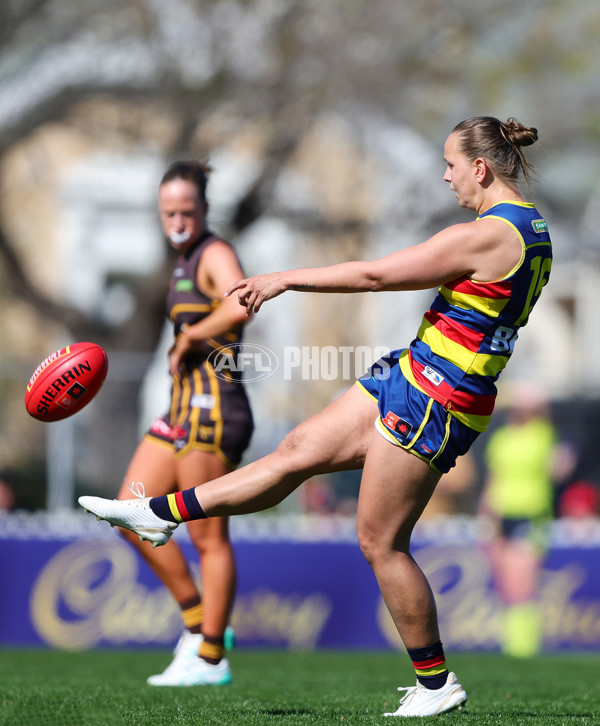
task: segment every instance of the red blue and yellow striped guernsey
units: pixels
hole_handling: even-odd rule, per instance
[[[399,359],[403,373],[412,384],[440,403],[465,425],[479,432],[486,431],[493,409],[497,392],[495,382],[512,354],[520,327],[526,324],[532,309],[549,277],[552,259],[552,247],[546,223],[533,204],[509,201],[499,203],[476,219],[493,218],[509,224],[521,240],[522,252],[520,261],[504,279],[481,284],[463,276],[440,287],[431,307],[424,317],[416,337]]]

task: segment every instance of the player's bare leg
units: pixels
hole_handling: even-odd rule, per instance
[[[304,481],[314,475],[343,470],[362,468],[378,411],[376,403],[356,386],[352,386],[322,411],[300,424],[288,434],[274,452],[227,475],[196,488],[197,498],[207,516],[214,516],[255,512],[270,508],[281,502]]]
[[[189,536],[199,555],[199,559],[203,592],[202,596],[204,608],[203,632],[205,636],[223,638],[228,625],[235,596],[236,582],[236,568],[234,552],[229,535],[229,521],[227,517],[216,517],[208,519],[187,522]],[[204,480],[216,479],[228,473],[231,469],[214,454],[200,451],[194,451],[177,461],[177,477],[179,490],[189,489],[198,483],[198,476],[200,472]]]
[[[191,573],[187,560],[176,542],[170,541],[163,547],[154,550],[148,542],[141,542],[135,533],[126,529],[119,530],[135,547],[171,593],[181,608],[186,627],[176,647],[173,660],[164,672],[149,677],[148,683],[154,686],[205,685],[207,681],[217,685],[231,681],[230,665],[223,658],[225,630],[227,629],[235,594],[236,578],[233,549],[228,534],[228,522],[226,518],[189,522],[190,537],[199,555],[202,586],[202,596]],[[139,445],[127,470],[126,479],[135,488],[137,482],[143,483],[146,495],[158,496],[174,491],[176,486],[180,489],[190,488],[200,477],[214,477],[227,472],[228,468],[216,455],[208,452],[193,451],[177,459],[169,449],[146,438]],[[125,481],[119,495],[119,499],[130,499],[135,496]],[[198,656],[205,657],[212,670],[199,662]]]
[[[193,497],[208,517],[253,512],[275,506],[311,475],[366,466],[365,493],[359,505],[359,530],[361,545],[379,580],[387,604],[407,646],[439,637],[435,604],[426,579],[407,552],[412,528],[431,495],[438,478],[425,463],[398,449],[374,432],[374,422],[378,414],[377,403],[354,386],[319,413],[301,424],[289,434],[273,453],[223,477],[195,487]],[[466,694],[453,674],[449,674],[446,685],[435,692],[419,686],[409,688],[410,702],[417,705],[418,715],[442,712],[461,705],[466,701]],[[93,505],[104,519],[124,521],[131,527],[168,525],[146,505],[147,515],[137,518],[103,500]],[[394,577],[406,577],[408,585],[394,583]],[[378,493],[385,491],[384,504],[377,505]],[[376,520],[382,514],[380,535]],[[388,715],[406,715],[397,712]],[[397,513],[390,512],[396,506]]]
[[[193,519],[222,516],[260,511],[278,504],[304,481],[313,475],[362,467],[378,411],[376,402],[355,386],[354,385],[322,411],[301,424],[289,433],[274,452],[233,472],[190,489],[196,506],[203,509]],[[114,525],[127,528],[152,541],[154,545],[166,543],[177,525],[175,521],[159,517],[152,509],[148,498],[121,503],[97,497],[83,496],[78,500],[82,507]]]
[[[373,569],[386,604],[406,648],[417,648],[439,640],[436,606],[431,589],[423,573],[410,554],[410,540],[413,528],[431,496],[439,477],[424,461],[392,444],[374,431],[363,470],[357,516],[357,534],[362,551]]]
[[[363,470],[357,517],[357,530],[360,546],[366,558],[372,566],[385,602],[416,669],[417,685],[398,689],[405,692],[397,710],[383,715],[399,717],[436,715],[463,706],[468,697],[454,674],[447,671],[439,630],[435,600],[426,577],[410,554],[410,540],[413,528],[434,491],[439,475],[424,461],[392,444],[374,431]],[[429,662],[435,666],[430,670],[424,670]]]
[[[135,494],[129,489],[128,484],[143,483],[146,497],[150,497],[163,495],[176,490],[176,469],[175,458],[170,450],[147,439],[143,439],[139,444],[130,462],[117,499],[124,500],[135,499]],[[149,542],[140,542],[138,535],[124,528],[118,531],[134,546],[179,603],[189,600],[199,593],[186,560],[180,548],[175,542],[171,541],[161,548],[153,549]]]

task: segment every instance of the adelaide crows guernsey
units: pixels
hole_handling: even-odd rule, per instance
[[[495,383],[512,354],[520,327],[524,326],[549,277],[552,259],[551,243],[546,223],[532,203],[506,201],[495,205],[476,219],[490,218],[502,221],[513,229],[521,241],[522,252],[520,261],[506,277],[498,281],[482,283],[462,277],[441,286],[429,311],[425,314],[416,337],[400,359],[401,370],[411,383],[444,406],[452,414],[470,428],[482,432],[486,430],[493,410],[497,391]]]

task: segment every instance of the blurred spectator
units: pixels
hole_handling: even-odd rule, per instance
[[[0,474],[0,511],[12,511],[16,505],[16,496],[14,488],[8,479],[4,475]]]
[[[331,483],[327,477],[313,477],[304,483],[299,490],[299,500],[302,511],[311,514],[328,514],[332,512],[334,507],[335,494]]]
[[[539,575],[546,551],[547,527],[553,516],[554,492],[553,462],[557,444],[555,428],[550,419],[547,402],[534,386],[528,384],[515,387],[505,423],[495,430],[489,438],[484,454],[487,471],[487,479],[480,506],[480,512],[490,518],[492,529],[487,549],[495,588],[504,606],[501,634],[502,651],[513,657],[532,657],[541,647],[542,633],[538,602]]]
[[[558,517],[580,518],[595,517],[600,516],[600,491],[597,485],[591,482],[584,480],[578,480],[568,485],[564,490],[558,501]]]
[[[340,477],[333,474],[322,476],[316,476],[306,481],[298,491],[298,499],[301,511],[308,514],[352,516],[356,515],[358,500],[358,486],[352,472],[343,472]]]

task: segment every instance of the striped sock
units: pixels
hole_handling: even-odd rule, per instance
[[[179,604],[183,621],[186,628],[190,633],[199,634],[202,632],[202,626],[204,615],[204,607],[200,595],[193,596],[194,597],[180,603]]]
[[[215,665],[219,663],[223,656],[224,648],[224,639],[222,638],[213,637],[204,635],[204,637],[199,650],[199,656],[209,663]]]
[[[445,662],[445,657],[441,640],[436,643],[426,647],[414,649],[407,649],[415,669],[418,682],[429,689],[436,690],[444,686],[447,680],[448,672]]]
[[[150,509],[159,517],[164,520],[179,523],[192,520],[206,518],[206,515],[198,502],[195,493],[195,487],[184,491],[151,498],[149,502]]]

